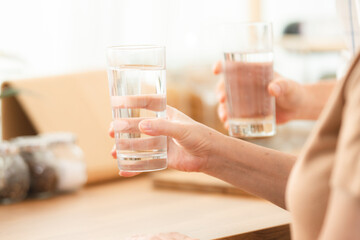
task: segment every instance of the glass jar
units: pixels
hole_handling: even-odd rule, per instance
[[[26,198],[29,189],[30,183],[30,177],[29,170],[26,164],[23,159],[19,156],[18,148],[11,144],[7,142],[1,142],[0,145],[0,204],[8,204],[20,201]]]
[[[56,188],[58,180],[58,175],[56,169],[55,158],[51,151],[47,149],[46,142],[42,139],[36,136],[26,136],[22,137],[18,137],[13,140],[13,142],[19,149],[21,156],[27,164],[29,168],[30,174],[30,190],[29,192],[31,196],[39,198],[46,198],[52,196],[56,192]]]
[[[58,183],[57,187],[58,191],[63,192],[72,191],[76,190],[80,188],[85,184],[87,180],[87,176],[86,165],[84,159],[83,151],[81,149],[76,143],[76,136],[69,132],[57,132],[55,133],[50,133],[42,134],[41,137],[46,140],[48,145],[48,149],[51,150],[55,157],[58,175]]]

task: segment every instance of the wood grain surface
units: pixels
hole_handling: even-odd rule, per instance
[[[290,240],[291,238],[290,232],[290,228],[289,224],[285,224],[283,225],[277,226],[250,232],[228,237],[216,239],[218,240],[222,239],[231,240],[283,240]]]
[[[74,239],[80,240],[85,239],[124,239],[129,236],[142,233],[179,232],[198,239],[235,239],[234,237],[264,229],[271,229],[289,223],[290,219],[287,212],[266,201],[256,198],[242,197],[238,195],[230,195],[181,191],[153,188],[152,179],[148,174],[133,178],[91,186],[72,194],[66,194],[43,200],[32,199],[13,205],[0,206],[0,239],[9,240],[38,240],[49,239],[53,240]],[[268,235],[259,235],[269,237],[261,239],[275,239],[271,236],[278,236],[278,230]]]
[[[251,197],[255,197],[244,191],[235,187],[232,185],[221,180],[202,173],[190,172],[183,172],[172,170],[166,170],[152,175],[154,187],[159,188],[188,191],[203,192],[208,192],[226,194],[231,194],[244,196]]]

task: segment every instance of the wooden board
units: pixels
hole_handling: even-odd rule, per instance
[[[251,197],[255,197],[248,193],[237,188],[232,185],[221,180],[202,173],[190,173],[171,170],[165,170],[167,171],[157,172],[152,174],[153,187],[158,188],[162,188],[180,190],[188,191],[207,192],[212,192],[226,194],[231,194]]]
[[[266,239],[271,240],[269,239],[276,240],[289,240],[291,239],[290,232],[290,228],[289,224],[285,224],[280,226],[270,228],[262,229],[257,231],[240,234],[239,235],[216,239],[217,240],[262,240]]]
[[[261,231],[256,235],[262,237],[261,239],[281,239],[277,227],[290,223],[290,217],[288,212],[266,201],[258,199],[238,197],[233,195],[213,194],[205,194],[193,192],[154,189],[149,175],[143,175],[128,179],[90,186],[73,194],[66,194],[44,200],[38,200],[32,199],[16,204],[4,206],[0,206],[0,240],[43,240],[47,239],[56,240],[72,239],[81,240],[97,239],[104,240],[122,240],[135,234],[147,234],[165,232],[179,232],[194,238],[203,240],[212,239],[235,239],[243,234]],[[258,239],[260,238],[243,238],[247,236],[256,236],[247,234],[238,239]],[[289,236],[288,229],[285,235]]]

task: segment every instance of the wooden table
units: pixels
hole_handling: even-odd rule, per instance
[[[73,239],[124,239],[133,234],[167,232],[179,232],[195,238],[206,239],[288,239],[289,235],[288,229],[289,217],[288,213],[266,201],[257,198],[226,195],[215,193],[200,193],[172,190],[154,189],[149,175],[118,181],[86,187],[82,190],[72,194],[66,194],[44,200],[27,200],[21,203],[4,206],[0,206],[0,239],[5,240],[50,239],[54,240]]]

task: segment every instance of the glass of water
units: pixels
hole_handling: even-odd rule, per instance
[[[273,79],[272,23],[260,22],[253,22],[251,23],[241,23],[227,24],[222,26],[223,32],[224,69],[227,103],[229,135],[241,138],[252,138],[273,136],[276,132],[275,103],[274,97],[270,96],[267,89],[269,84]]]
[[[167,168],[167,136],[150,136],[140,132],[138,125],[142,120],[154,118],[166,118],[166,77],[165,54],[165,47],[159,46],[141,45],[143,46],[133,45],[131,46],[121,46],[109,47],[107,50],[108,72],[109,87],[111,100],[118,166],[120,170],[131,172],[142,172],[159,170]]]

